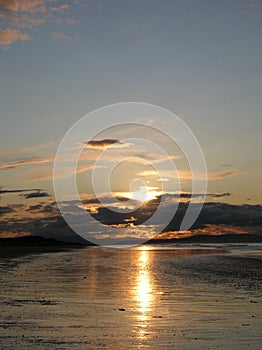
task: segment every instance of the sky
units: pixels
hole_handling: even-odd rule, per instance
[[[261,217],[262,193],[261,137],[262,121],[261,115],[262,55],[262,1],[228,0],[116,1],[4,0],[0,0],[0,127],[1,139],[0,162],[0,202],[1,236],[8,236],[35,233],[36,222],[40,221],[41,231],[60,220],[54,197],[52,177],[54,157],[60,142],[70,127],[81,118],[96,109],[110,104],[133,101],[158,105],[178,115],[190,128],[198,140],[205,156],[209,177],[207,203],[216,203],[215,211],[223,205],[234,213],[239,210],[247,221],[238,224],[231,214],[230,220],[206,222],[200,225],[224,225],[237,226],[236,231],[253,232],[249,225]],[[130,146],[122,147],[128,134],[124,129],[105,132],[95,138],[98,144],[88,144],[88,140],[80,139],[79,143],[85,142],[89,153],[83,152],[83,158],[78,170],[79,191],[86,201],[92,193],[90,182],[94,161],[103,149],[113,152],[108,157],[107,163],[126,153],[130,156],[142,155],[140,148],[134,149]],[[142,175],[148,177],[153,168],[142,162],[117,168],[112,179],[113,192],[139,202],[146,192],[147,200],[155,200],[161,194],[156,177],[148,184],[134,183],[135,188],[130,192],[130,181]],[[177,147],[165,144],[182,175],[184,201],[190,192],[190,186],[186,184],[188,172]],[[151,164],[159,161],[160,155],[147,149],[141,157]],[[166,191],[176,199],[176,191],[170,186]],[[249,212],[242,213],[243,208],[248,208]],[[210,230],[199,226],[199,230]],[[103,174],[103,164],[99,172]],[[252,219],[248,216],[252,209]],[[110,145],[102,141],[109,140]],[[165,172],[167,180],[170,174]],[[217,227],[211,232],[218,232]],[[220,226],[221,233],[225,227]],[[176,226],[170,229],[176,231]]]

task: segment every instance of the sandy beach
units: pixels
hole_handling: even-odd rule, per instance
[[[0,335],[1,349],[167,349],[261,349],[262,338],[261,333],[262,320],[261,311],[262,296],[261,292],[262,260],[259,254],[252,255],[252,251],[243,249],[228,253],[228,248],[194,247],[145,247],[129,250],[112,250],[99,247],[87,247],[80,250],[5,258],[0,260],[1,296],[1,306]]]

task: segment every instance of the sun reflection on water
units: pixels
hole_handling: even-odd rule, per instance
[[[154,296],[153,291],[152,279],[150,274],[150,270],[148,269],[148,265],[150,257],[150,252],[146,250],[140,251],[139,264],[139,269],[137,277],[137,281],[135,295],[138,306],[138,318],[139,334],[139,338],[144,338],[147,334],[146,327],[147,329],[147,321],[149,320],[150,314],[152,310],[152,305]]]

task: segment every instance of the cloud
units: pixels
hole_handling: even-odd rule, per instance
[[[0,13],[2,17],[6,17],[11,20],[11,22],[17,23],[17,21],[19,21],[18,15],[22,13],[26,13],[32,15],[34,15],[40,13],[46,12],[46,0],[0,0]]]
[[[4,30],[0,30],[0,45],[5,46],[3,47],[8,47],[16,41],[26,41],[30,40],[30,36],[28,34],[22,33],[19,31],[15,29],[8,29],[10,28]]]
[[[74,40],[73,39],[73,37],[69,35],[67,35],[63,33],[59,32],[54,32],[56,33],[52,33],[52,38],[55,40],[70,41]]]
[[[262,227],[262,206],[256,205],[234,205],[216,202],[208,202],[203,204],[203,208],[198,218],[192,227],[191,230],[203,229],[209,225],[224,225],[232,227]],[[122,211],[115,212],[112,206],[104,207],[98,207],[96,212],[92,215],[103,224],[110,225],[125,224],[127,220],[131,216],[135,218],[134,225],[141,225],[147,220],[148,220],[158,207],[161,197],[159,195],[157,198],[147,202],[147,204],[140,207],[132,212],[127,212],[123,209]],[[172,231],[179,231],[181,223],[188,208],[188,202],[181,201],[178,206],[177,210],[174,214],[173,218],[163,231],[165,232]],[[177,199],[177,195],[168,194],[161,196],[164,202],[166,214],[174,212],[174,203],[171,198]],[[192,195],[188,193],[184,193],[181,197],[189,198]],[[165,216],[161,217],[162,221],[156,224],[161,224],[165,223]]]
[[[93,140],[86,142],[85,143],[86,147],[89,148],[99,149],[112,148],[123,148],[131,146],[131,144],[130,143],[126,143],[116,139],[105,139],[101,140]]]
[[[227,197],[231,196],[231,193],[227,192],[225,193],[210,193],[206,195],[209,196],[210,196],[214,198],[220,198]]]
[[[233,164],[229,163],[224,163],[219,166],[221,167],[233,167]]]
[[[46,167],[42,169],[40,169],[36,168],[26,172],[25,176],[26,180],[30,182],[43,181],[48,180],[53,178],[53,168],[49,166]]]
[[[192,180],[192,175],[191,171],[183,170],[178,170],[176,175],[175,171],[164,170],[159,174],[163,177],[169,179],[169,181],[173,179],[173,180],[177,179],[182,180]],[[208,173],[208,177],[209,181],[216,180],[224,179],[227,178],[242,174],[242,172],[234,170],[231,171],[219,172],[210,172]],[[155,170],[147,170],[139,173],[139,175],[144,176],[151,177],[155,177],[158,175]],[[205,178],[205,174],[198,173],[194,175],[196,180],[200,180]]]
[[[139,172],[139,175],[147,177],[151,177],[155,178],[160,176],[161,178],[168,179],[168,181],[172,181],[177,180],[175,181],[182,180],[190,180],[192,179],[192,175],[191,171],[183,170],[178,170],[177,172],[174,170],[161,170],[158,175],[157,171],[152,169],[153,170],[147,170]],[[203,174],[197,174],[196,178],[200,179],[204,178]],[[160,181],[161,181],[161,179],[157,179]]]
[[[36,158],[29,158],[16,161],[12,162],[10,162],[1,167],[0,170],[7,170],[17,168],[23,166],[25,166],[37,164],[47,163],[51,162],[51,158],[49,157],[43,158],[45,157],[40,157]]]
[[[214,180],[223,179],[231,177],[238,175],[242,174],[241,173],[241,172],[234,170],[230,171],[220,172],[216,172],[210,173],[208,174],[209,180]]]
[[[81,173],[86,171],[91,170],[94,168],[94,165],[83,165],[85,166],[80,166],[76,169],[76,173]],[[97,167],[101,168],[101,166],[97,166],[96,168],[99,168]]]
[[[257,1],[258,2],[248,2],[247,4],[243,5],[248,8],[252,8],[256,9],[258,8],[262,8],[262,3]]]
[[[0,18],[2,23],[2,27],[0,31],[0,45],[7,49],[16,41],[26,41],[30,40],[33,29],[38,26],[50,23],[54,23],[58,25],[63,24],[72,25],[75,21],[74,19],[65,17],[68,10],[69,10],[70,6],[81,7],[81,3],[77,3],[66,1],[64,3],[56,5],[58,1],[54,0],[0,0]],[[77,41],[78,36],[65,36],[64,34],[63,40],[73,40],[74,37]],[[53,35],[54,39],[57,40],[58,35]],[[23,28],[23,31],[18,30],[18,28]],[[54,3],[51,6],[50,2]]]
[[[204,204],[201,214],[189,232],[178,232],[189,203],[181,202],[178,207],[171,221],[163,231],[163,238],[182,237],[186,235],[205,234],[215,235],[229,233],[237,234],[262,232],[262,206],[258,205],[234,205],[215,202],[208,202]],[[9,205],[0,207],[0,212],[5,219],[1,219],[0,232],[0,237],[7,234],[12,235],[34,234],[36,233],[45,237],[52,237],[58,239],[64,239],[73,241],[79,239],[68,226],[59,212],[56,203],[50,201],[47,203],[41,203],[27,207],[25,206]],[[107,207],[103,207],[96,198],[87,198],[82,201],[89,207],[87,209],[93,217],[104,225],[109,225],[108,231],[111,235],[110,226],[114,227],[123,228],[135,227],[143,236],[145,232],[157,230],[157,224],[165,223],[165,216],[159,219],[163,221],[149,227],[142,224],[155,212],[159,204],[160,196],[137,209],[130,212],[124,210],[125,203],[123,201],[123,210],[119,207],[119,211],[115,213],[113,203],[113,197],[108,199]],[[171,198],[177,195],[168,194],[170,195],[163,197],[166,213],[174,213],[174,203]],[[69,212],[73,217],[77,210],[76,203],[73,201],[63,202]],[[92,221],[86,223],[88,228],[92,228]],[[93,212],[91,209],[92,205],[97,208]],[[186,198],[191,194],[185,193]],[[121,235],[123,231],[119,230],[119,235]],[[96,232],[97,238],[100,233]],[[15,211],[16,215],[11,214]]]
[[[70,25],[74,24],[75,22],[75,20],[71,18],[67,18],[65,19],[65,23],[66,23]]]
[[[16,212],[17,209],[20,209],[24,206],[21,204],[11,204],[13,205],[1,206],[0,207],[0,215],[3,215],[11,213]]]
[[[39,189],[20,189],[4,190],[0,189],[0,195],[3,194],[21,193],[25,192],[38,191],[42,191]]]
[[[58,208],[55,206],[51,204],[37,204],[35,205],[30,206],[25,210],[28,212],[46,213],[52,213],[57,215],[58,211]]]
[[[0,215],[7,214],[15,211],[12,206],[0,206]]]
[[[37,26],[41,25],[45,23],[45,19],[41,18],[33,18],[25,14],[22,14],[20,20],[17,20],[17,26],[25,28],[31,29],[34,27],[32,26]]]
[[[16,4],[18,12],[19,11],[27,12],[33,14],[37,13],[38,12],[45,12],[46,9],[45,4],[46,1],[44,0],[18,0],[13,2],[17,3]]]
[[[29,193],[22,195],[25,196],[23,197],[27,199],[36,198],[47,197],[51,196],[46,192],[37,191]]]
[[[41,149],[50,148],[48,147],[56,145],[56,143],[52,141],[51,140],[50,142],[39,144],[31,146],[8,149],[2,149],[0,152],[0,157],[4,159],[6,157],[11,157],[13,158],[18,156],[16,155],[23,155],[23,158],[28,158],[33,155],[31,154],[33,153],[40,150]]]
[[[117,143],[112,144],[97,144],[95,141],[95,144],[86,146],[85,150],[81,155],[81,161],[96,161],[104,150],[109,150],[104,152],[100,160],[107,163],[126,160],[124,162],[144,164],[147,162],[151,164],[155,164],[162,163],[176,159],[180,158],[177,156],[173,156],[163,157],[163,155],[158,153],[149,152],[131,147],[131,144],[122,142],[121,144]]]
[[[56,7],[52,7],[51,6],[50,11],[54,12],[63,13],[64,11],[69,9],[69,4],[61,4],[61,5]]]
[[[26,180],[30,181],[31,182],[43,181],[53,179],[53,167],[46,167],[42,169],[34,169],[31,171],[27,172],[26,176]],[[58,170],[57,171],[56,175],[58,179],[66,178],[73,175],[74,173],[79,174],[77,173],[82,173],[86,171],[94,169],[94,165],[81,165],[83,166],[79,166],[75,169],[75,173],[72,168],[73,167],[67,166],[69,167],[63,167]],[[96,168],[101,168],[102,166],[97,165]]]

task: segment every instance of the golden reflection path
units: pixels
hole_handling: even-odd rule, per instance
[[[149,317],[151,317],[152,307],[153,301],[154,303],[153,282],[152,277],[148,266],[150,261],[151,252],[147,250],[141,250],[139,253],[138,272],[135,290],[135,298],[138,305],[138,317],[137,315],[139,331],[138,337],[144,339],[147,335],[147,330]]]

